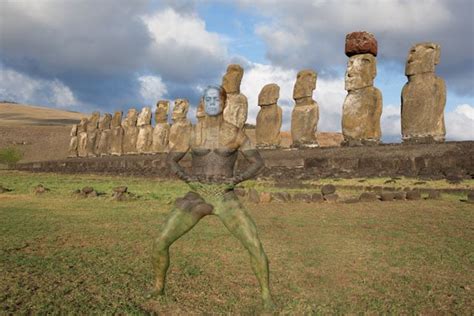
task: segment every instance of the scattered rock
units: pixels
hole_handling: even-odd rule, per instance
[[[409,200],[420,200],[421,198],[421,196],[420,191],[417,190],[414,190],[406,192],[406,199]]]
[[[115,192],[112,194],[112,198],[117,201],[128,201],[134,199],[138,198],[137,197],[136,195],[130,192],[127,191],[129,190],[126,190],[122,192],[113,191]]]
[[[413,184],[415,185],[423,185],[427,183],[424,181],[418,181]]]
[[[34,189],[34,193],[37,194],[42,194],[50,191],[50,189],[45,187],[43,184],[38,184]]]
[[[474,191],[469,191],[471,192],[468,192],[467,198],[467,202],[472,203],[474,203]]]
[[[377,195],[373,192],[363,192],[359,197],[359,201],[367,202],[372,201],[376,201],[377,199]]]
[[[349,204],[351,203],[355,203],[359,202],[359,199],[352,197],[354,198],[349,198],[343,201],[344,203],[348,203]]]
[[[336,193],[334,193],[330,194],[324,195],[324,200],[329,202],[333,202],[337,201],[339,197]]]
[[[86,195],[87,195],[93,192],[94,191],[93,187],[87,186],[85,187],[83,187],[81,191]]]
[[[313,193],[311,196],[312,203],[313,202],[319,202],[323,201],[323,195],[319,193]]]
[[[234,192],[237,196],[244,197],[246,196],[246,190],[242,188],[234,188]]]
[[[432,190],[430,191],[429,191],[427,199],[432,199],[436,200],[441,199],[441,195],[440,191],[436,190]]]
[[[80,190],[78,189],[73,192],[73,194],[83,197],[97,197],[99,194],[92,188],[94,187],[87,186],[85,187],[84,187]]]
[[[272,197],[271,193],[267,192],[261,192],[259,197],[260,203],[270,203],[272,201]]]
[[[451,184],[460,184],[463,180],[463,178],[461,176],[457,175],[449,175],[447,176],[446,177],[446,181]]]
[[[393,201],[395,196],[395,193],[391,192],[383,192],[380,196],[382,201]]]
[[[254,189],[249,189],[248,196],[250,202],[255,203],[259,203],[260,201],[259,193]]]
[[[297,193],[293,195],[293,200],[296,201],[311,202],[312,200],[312,198],[310,194],[304,193]]]
[[[321,191],[322,195],[326,195],[335,193],[336,191],[336,187],[334,185],[330,184],[326,184],[321,187]]]
[[[275,192],[277,193],[272,193],[272,200],[273,200],[277,202],[286,202],[288,201],[283,193],[279,192]]]
[[[412,190],[410,187],[407,187],[403,188],[404,193],[405,192],[408,192]]]
[[[366,179],[361,179],[357,181],[360,183],[366,182]]]
[[[395,192],[394,195],[394,199],[397,200],[405,200],[406,198],[406,192],[402,191],[400,192]]]
[[[396,180],[392,179],[388,179],[390,180],[387,180],[383,183],[385,184],[396,183]]]
[[[117,186],[119,187],[115,187],[113,190],[114,192],[119,193],[123,193],[127,192],[128,188],[127,186]]]
[[[0,186],[0,193],[10,192],[13,190],[2,186],[1,184]]]

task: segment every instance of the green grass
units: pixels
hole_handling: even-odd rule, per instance
[[[251,270],[245,250],[226,230],[216,217],[206,217],[189,233],[171,247],[171,264],[165,297],[152,301],[145,298],[153,278],[150,260],[152,241],[159,233],[159,229],[175,198],[187,192],[186,186],[179,182],[145,178],[80,175],[35,174],[0,170],[0,184],[15,191],[0,195],[0,314],[48,313],[99,314],[146,314],[150,311],[171,314],[206,313],[237,313],[252,314],[261,312],[257,283]],[[284,314],[449,314],[470,314],[474,308],[474,205],[457,201],[457,196],[445,195],[441,201],[404,201],[347,204],[335,203],[245,204],[256,223],[270,263],[272,289],[277,305],[276,312]],[[130,191],[141,196],[137,200],[125,202],[111,201],[112,187],[126,184]],[[88,185],[109,195],[86,199],[74,197],[70,192]],[[32,190],[39,182],[52,190],[40,196],[34,195]],[[246,186],[264,190],[272,184],[249,182]]]

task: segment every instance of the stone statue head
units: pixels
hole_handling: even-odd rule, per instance
[[[186,119],[189,107],[189,103],[188,100],[184,99],[176,99],[174,102],[174,106],[172,114],[172,117],[173,121],[182,120]]]
[[[302,70],[298,72],[296,81],[294,86],[293,95],[293,99],[295,100],[307,97],[312,97],[313,92],[316,88],[317,74],[314,70],[305,69],[307,70]]]
[[[95,113],[94,111],[88,121],[87,125],[87,129],[88,133],[90,131],[96,130],[98,127],[98,125],[100,117],[100,112],[96,111]]]
[[[226,74],[224,76],[222,80],[222,87],[225,89],[226,93],[231,94],[236,93],[236,94],[240,93],[240,89],[241,81],[243,77],[244,70],[243,69],[240,65],[236,64],[230,64],[227,68]]]
[[[208,86],[204,91],[203,97],[204,103],[204,110],[207,115],[211,116],[215,116],[219,115],[223,112],[225,104],[226,98],[226,91],[223,87],[217,86]]]
[[[276,104],[279,98],[280,88],[277,84],[272,83],[264,86],[259,94],[258,99],[258,105],[261,106]]]
[[[435,65],[439,63],[440,59],[440,45],[435,43],[428,42],[426,43],[419,43],[411,47],[407,59],[405,73],[407,76],[435,71]]]
[[[204,100],[205,99],[201,98],[198,106],[196,112],[196,117],[198,120],[204,118],[206,115],[204,104]]]
[[[143,107],[138,117],[137,124],[137,126],[140,126],[151,125],[151,122],[152,112],[150,107]]]
[[[156,123],[160,123],[167,122],[168,118],[169,108],[169,101],[165,100],[159,100],[156,106],[155,117],[155,121]]]
[[[82,119],[81,117],[80,123],[78,125],[78,133],[82,132],[86,132],[88,123],[88,118],[84,117]]]
[[[117,127],[121,126],[122,116],[122,112],[120,111],[116,111],[114,114],[113,119],[112,117],[111,127]]]
[[[128,126],[129,127],[133,127],[137,125],[138,113],[138,112],[136,109],[132,108],[128,110],[127,115],[124,121],[124,125]]]
[[[349,91],[363,88],[373,86],[373,82],[376,75],[376,58],[371,54],[360,54],[350,57],[349,59],[345,76],[345,90]]]
[[[111,114],[107,113],[105,113],[101,120],[99,122],[99,129],[101,130],[110,129],[111,122],[112,118]]]

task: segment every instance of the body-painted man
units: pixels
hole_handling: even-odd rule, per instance
[[[251,147],[249,140],[243,131],[232,124],[225,122],[222,114],[226,96],[224,88],[211,86],[204,91],[204,107],[206,115],[201,138],[190,135],[189,142],[183,142],[171,149],[167,159],[171,168],[179,178],[188,183],[192,190],[183,197],[176,200],[175,205],[161,231],[161,235],[156,240],[154,246],[153,260],[156,277],[155,284],[155,291],[159,294],[163,294],[165,285],[166,273],[169,266],[169,248],[171,244],[190,230],[206,215],[217,215],[230,232],[239,239],[250,255],[252,268],[260,284],[263,303],[265,308],[271,308],[273,304],[269,288],[269,276],[268,261],[257,233],[256,227],[252,219],[242,207],[233,190],[235,185],[256,175],[263,167],[263,161],[258,151]],[[234,175],[234,168],[239,150],[251,164],[241,175]],[[190,175],[179,165],[179,161],[183,158],[189,150],[192,156],[192,171]]]

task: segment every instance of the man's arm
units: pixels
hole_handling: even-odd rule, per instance
[[[249,149],[241,151],[244,156],[249,162],[250,164],[246,170],[239,175],[235,176],[233,180],[234,184],[237,184],[246,180],[253,178],[257,175],[263,170],[264,166],[264,162],[260,154],[257,149]]]

